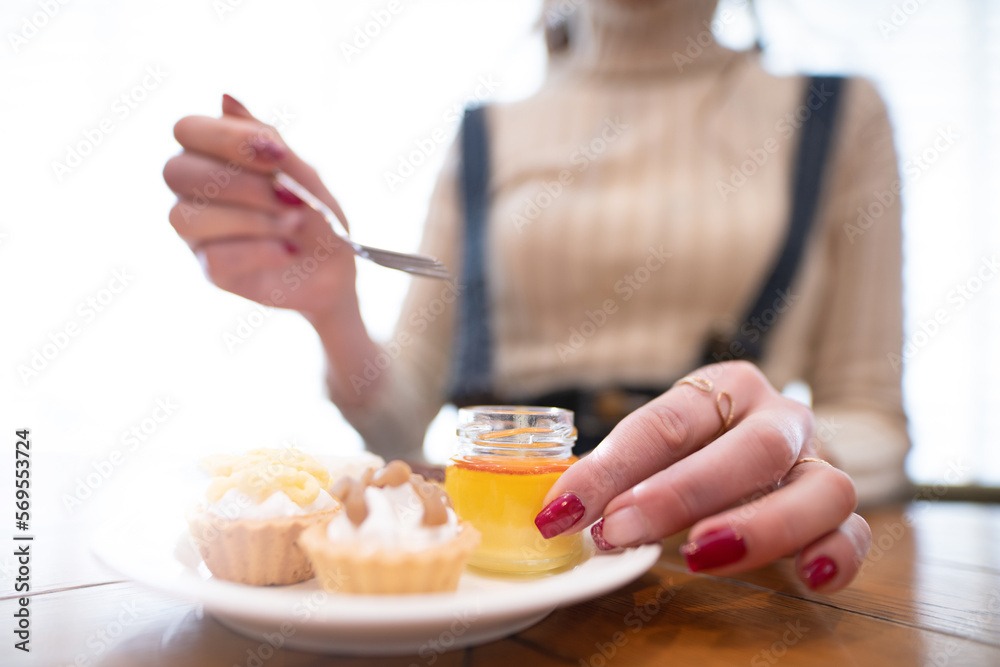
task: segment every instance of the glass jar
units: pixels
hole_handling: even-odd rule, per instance
[[[471,566],[496,572],[513,573],[531,573],[548,571],[572,564],[582,553],[582,537],[578,534],[544,539],[533,522],[535,517],[542,510],[544,498],[558,477],[578,459],[571,454],[576,435],[572,411],[558,408],[522,406],[477,406],[460,409],[458,413],[457,448],[446,469],[446,488],[454,503],[458,516],[476,527],[482,535],[481,545],[469,562]]]

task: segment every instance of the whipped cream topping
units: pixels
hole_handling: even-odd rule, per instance
[[[368,512],[366,518],[356,527],[345,512],[338,513],[328,526],[327,533],[329,540],[338,543],[353,543],[363,552],[387,550],[418,551],[450,541],[457,535],[459,529],[457,516],[451,508],[447,508],[447,522],[436,526],[423,526],[423,502],[409,482],[398,486],[381,488],[370,486],[364,489],[364,497]]]
[[[361,452],[353,455],[339,455],[319,454],[314,457],[329,470],[331,481],[335,481],[345,476],[349,476],[355,479],[360,479],[366,470],[376,470],[384,467],[386,463],[382,457],[369,452]]]
[[[251,497],[236,488],[231,488],[217,501],[206,505],[205,509],[208,513],[229,519],[267,519],[300,516],[335,509],[340,505],[326,490],[321,490],[314,501],[304,506],[298,505],[282,491],[276,491],[260,503],[256,503]]]

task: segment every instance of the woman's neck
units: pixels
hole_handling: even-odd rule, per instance
[[[564,51],[553,54],[550,59],[553,71],[568,74],[631,75],[683,73],[706,66],[716,66],[733,54],[719,45],[712,36],[712,22],[715,10],[715,0],[590,0],[576,1],[567,0],[556,4],[548,10],[549,15],[570,6],[576,10],[568,18],[569,42]]]

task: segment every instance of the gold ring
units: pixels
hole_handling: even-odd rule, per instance
[[[785,482],[785,478],[793,471],[795,467],[803,463],[817,463],[824,464],[831,467],[835,467],[833,464],[823,459],[814,457],[804,457],[796,460],[788,470],[784,477],[777,483],[780,488]]]
[[[709,380],[694,376],[685,376],[674,383],[674,387],[684,384],[690,385],[704,392],[711,392],[713,388],[713,383]]]
[[[717,412],[722,422],[720,428],[712,438],[716,438],[723,434],[730,426],[735,414],[735,404],[731,395],[727,392],[720,392],[716,397],[716,404]],[[697,389],[706,393],[711,393],[715,387],[710,380],[694,376],[686,376],[674,383],[674,387],[684,384],[687,384]],[[728,411],[724,412],[722,406],[722,400],[724,396],[728,404]]]
[[[819,458],[811,457],[804,457],[799,459],[793,464],[792,468],[802,463],[812,462],[813,463],[821,463],[827,465],[831,467],[836,467],[829,462],[825,460]]]

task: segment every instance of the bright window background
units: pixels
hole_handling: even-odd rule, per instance
[[[1000,425],[994,417],[1000,404],[1000,355],[995,338],[1000,320],[1000,281],[995,263],[1000,257],[1000,209],[995,198],[1000,176],[1000,4],[987,0],[919,0],[812,2],[801,0],[758,0],[770,65],[777,71],[844,72],[866,76],[875,82],[887,103],[894,128],[904,191],[904,300],[906,315],[904,392],[914,449],[907,464],[911,477],[921,482],[1000,484]],[[955,138],[950,145],[935,140],[950,131]]]
[[[193,257],[166,222],[173,198],[159,176],[164,162],[177,151],[170,128],[183,114],[217,114],[220,94],[229,91],[265,120],[278,124],[289,143],[318,168],[345,208],[358,240],[378,246],[412,250],[417,242],[434,176],[456,126],[449,111],[493,87],[493,99],[516,99],[533,91],[542,79],[544,56],[538,29],[539,0],[400,0],[401,10],[349,59],[343,51],[389,2],[177,0],[71,2],[48,18],[38,2],[6,1],[0,13],[0,85],[6,158],[0,167],[4,215],[0,217],[0,269],[5,319],[0,331],[0,389],[4,425],[30,425],[43,446],[101,459],[133,428],[143,434],[129,461],[293,442],[313,450],[357,451],[361,441],[323,396],[321,351],[310,328],[296,314],[265,309],[209,286]],[[1000,10],[988,1],[895,2],[918,8],[890,35],[882,36],[877,22],[892,19],[893,2],[760,0],[759,9],[775,70],[852,71],[875,79],[891,107],[901,162],[920,156],[942,128],[954,127],[961,138],[915,181],[906,183],[906,267],[908,340],[921,345],[907,358],[906,395],[916,445],[909,470],[918,481],[942,480],[951,463],[977,464],[958,481],[1000,482],[1000,430],[990,412],[1000,403],[995,375],[1000,365],[992,333],[1000,329],[997,281],[987,282],[960,311],[948,298],[997,249],[996,154],[1000,148],[998,62]],[[408,281],[405,276],[362,264],[358,281],[366,320],[375,336],[388,337]],[[390,192],[384,177],[438,128],[449,135],[400,187]],[[450,415],[438,419],[427,440],[430,453],[439,458],[448,446]],[[925,341],[919,325],[940,308],[948,309],[949,321]],[[72,150],[89,153],[60,178],[52,168]],[[159,400],[178,406],[162,424],[151,420]],[[121,293],[104,292],[117,270],[131,277]],[[747,23],[735,23],[723,39],[744,41]],[[19,371],[34,361],[43,369],[25,380]],[[101,312],[91,312],[86,299],[105,299]],[[79,327],[78,335],[62,338],[71,323]],[[226,335],[247,339],[227,346]]]
[[[33,426],[39,445],[100,458],[123,446],[126,432],[138,427],[140,443],[127,461],[191,458],[198,453],[291,443],[316,451],[360,450],[362,442],[323,395],[321,350],[312,330],[297,314],[263,308],[210,286],[191,253],[166,221],[174,199],[160,177],[164,162],[179,150],[170,130],[178,118],[190,114],[218,115],[221,93],[230,92],[263,119],[279,125],[286,140],[319,169],[347,212],[357,239],[383,248],[412,249],[417,245],[434,177],[457,128],[452,110],[493,89],[493,98],[520,98],[539,84],[543,51],[533,27],[539,14],[536,1],[401,0],[401,10],[386,21],[386,2],[160,0],[140,3],[106,0],[59,5],[59,11],[14,53],[7,36],[41,13],[37,2],[4,2],[0,71],[3,124],[10,143],[2,170],[5,215],[0,220],[0,263],[7,324],[0,331],[0,379],[6,423]],[[361,264],[359,283],[365,318],[375,336],[389,337],[408,280],[406,275]],[[392,193],[383,176],[439,129],[449,137]],[[132,277],[126,288],[93,316],[85,300],[100,297],[117,269]],[[72,149],[91,153],[60,180],[53,167]],[[36,350],[52,356],[38,376],[22,379],[17,367],[29,366]],[[158,400],[177,404],[172,417],[154,425]],[[162,82],[133,94],[150,69],[164,73]],[[70,322],[81,331],[57,352],[56,343]],[[435,435],[439,452],[450,445],[450,434]],[[379,34],[357,42],[357,28]],[[104,117],[113,123],[110,134],[99,131]],[[342,44],[358,45],[359,53],[345,54]],[[247,339],[238,345],[227,344],[226,335]]]

